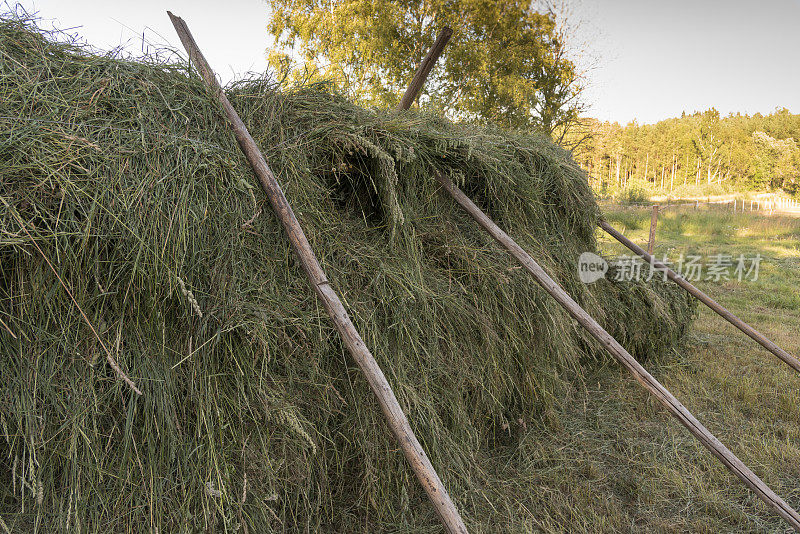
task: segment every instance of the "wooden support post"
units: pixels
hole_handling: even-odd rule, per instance
[[[691,294],[730,323],[754,340],[798,372],[800,372],[800,362],[793,356],[782,349],[759,332],[730,312],[684,278],[654,258],[603,220],[597,224],[618,241],[645,260],[648,264],[652,263],[655,268],[667,273],[667,277]]]
[[[263,157],[258,147],[216,80],[215,76],[199,49],[183,19],[168,12],[174,26],[192,61],[210,90],[219,100],[229,120],[237,141],[252,167],[274,210],[284,226],[294,250],[306,273],[313,288],[342,338],[345,345],[362,371],[377,399],[392,431],[397,439],[400,447],[434,506],[448,532],[455,533],[466,533],[467,529],[441,481],[413,432],[406,417],[381,369],[357,332],[338,296],[331,286],[276,178]]]
[[[411,82],[397,107],[398,111],[409,109],[425,82],[429,74],[445,47],[452,35],[452,29],[444,26],[433,45],[417,70]]]
[[[651,221],[649,234],[649,238],[647,248],[649,254],[653,254],[655,244],[656,230],[658,218],[659,205],[655,204],[652,207]]]
[[[643,368],[638,362],[579,305],[511,238],[501,229],[458,188],[445,176],[437,173],[436,178],[447,193],[497,241],[510,252],[545,290],[620,363],[630,371],[638,382],[642,385],[714,455],[734,474],[760,498],[770,506],[796,530],[800,533],[800,515],[768,487],[742,462],[715,437],[662,385]]]

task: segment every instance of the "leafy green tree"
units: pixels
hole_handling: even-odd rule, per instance
[[[797,164],[800,159],[798,155],[800,151],[793,138],[779,140],[774,138],[761,131],[756,131],[752,135],[756,150],[756,170],[754,178],[754,186],[762,188],[766,187],[775,188],[780,187],[794,194],[797,189],[798,175],[800,168]]]
[[[286,76],[332,79],[353,98],[367,105],[385,108],[396,104],[414,72],[442,27],[450,26],[455,32],[423,90],[420,100],[458,119],[500,123],[512,127],[538,127],[548,133],[563,132],[576,121],[583,108],[583,80],[567,53],[564,32],[559,30],[552,10],[536,9],[529,0],[274,0],[269,30],[275,37],[276,49],[268,53],[270,64]]]
[[[583,126],[586,131],[576,131],[573,136],[590,136],[590,141],[583,143],[574,151],[575,159],[588,170],[590,183],[601,192],[618,187],[625,187],[648,183],[653,188],[666,191],[685,185],[708,184],[723,185],[727,189],[769,190],[781,189],[791,194],[800,196],[800,143],[800,114],[792,114],[782,108],[768,115],[756,114],[751,116],[738,113],[723,117],[713,108],[706,111],[660,121],[650,125],[639,125],[634,122],[622,127],[618,124],[584,119]],[[622,180],[616,180],[616,163],[621,152]]]
[[[714,167],[718,164],[719,160],[718,153],[722,145],[722,141],[719,134],[720,115],[718,110],[712,108],[702,114],[699,129],[694,139],[694,142],[698,155],[704,160],[707,172],[707,183],[710,184],[718,169]]]

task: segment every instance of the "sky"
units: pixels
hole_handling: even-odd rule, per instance
[[[714,106],[722,113],[770,113],[780,106],[800,114],[800,71],[796,54],[800,47],[800,0],[571,0],[575,19],[582,22],[576,40],[587,44],[594,59],[588,73],[589,87],[586,92],[590,116],[623,124],[636,119],[641,125]],[[267,0],[172,0],[168,1],[23,0],[19,3],[29,12],[38,12],[43,27],[69,29],[97,48],[109,49],[122,45],[133,54],[140,54],[144,46],[157,47],[170,46],[182,51],[181,44],[164,10],[168,9],[184,18],[208,61],[223,83],[266,69],[265,51],[271,42],[266,29],[270,11]]]
[[[37,13],[41,20],[39,24],[46,29],[58,28],[70,29],[88,43],[105,51],[123,45],[131,54],[142,55],[143,41],[152,49],[166,46],[178,49],[183,57],[187,56],[167,14],[167,9],[184,19],[208,62],[224,83],[243,77],[249,72],[264,72],[266,68],[266,48],[271,43],[267,31],[269,4],[264,0],[171,0],[167,1],[147,0],[21,0],[14,2],[7,0],[6,6],[17,3],[30,13]]]
[[[589,73],[593,84],[588,93],[592,108],[589,115],[622,123],[635,119],[641,124],[715,107],[724,115],[734,112],[766,114],[784,106],[794,113],[800,113],[800,71],[798,59],[800,48],[800,0],[585,0],[577,5],[576,16],[586,22],[582,39],[588,40],[597,58],[597,67]]]

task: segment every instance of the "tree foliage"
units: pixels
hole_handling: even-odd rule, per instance
[[[800,193],[800,115],[792,114],[786,109],[779,109],[767,116],[734,114],[722,118],[715,108],[666,120],[650,125],[640,125],[634,122],[623,127],[616,123],[587,121],[584,131],[576,131],[575,135],[588,135],[592,138],[575,150],[575,157],[589,172],[593,183],[600,189],[624,187],[631,181],[646,181],[661,189],[668,190],[683,184],[719,185],[736,189],[767,190],[781,189],[792,194]]]
[[[414,72],[443,26],[450,26],[455,32],[421,94],[421,101],[457,119],[499,123],[511,127],[538,127],[548,133],[562,131],[575,122],[583,108],[581,97],[583,81],[574,63],[567,57],[566,32],[558,26],[553,6],[517,0],[490,1],[486,0],[274,0],[269,30],[275,37],[276,48],[268,54],[271,65],[287,76],[331,78],[355,100],[363,104],[385,108],[396,104]]]
[[[762,131],[756,131],[751,135],[755,148],[755,163],[754,182],[763,187],[772,187],[779,186],[793,193],[797,191],[800,180],[800,149],[793,138],[777,139]]]

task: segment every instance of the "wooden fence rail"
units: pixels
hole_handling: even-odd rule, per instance
[[[701,206],[715,207],[736,212],[754,211],[777,212],[800,212],[800,202],[794,199],[775,196],[767,196],[748,200],[740,199],[702,200],[698,199],[686,201],[679,200],[675,201],[660,201],[659,206],[660,211],[691,206],[697,209]],[[640,202],[620,202],[619,206],[634,208],[649,208],[654,204],[650,200]],[[601,199],[601,203],[607,202]]]

